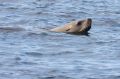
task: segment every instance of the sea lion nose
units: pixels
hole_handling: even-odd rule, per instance
[[[87,19],[88,21],[92,21],[92,19],[90,18]]]

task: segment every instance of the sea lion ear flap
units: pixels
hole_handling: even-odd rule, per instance
[[[83,22],[82,21],[78,21],[77,23],[77,27],[78,26],[82,25]]]

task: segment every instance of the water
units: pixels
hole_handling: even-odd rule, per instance
[[[0,79],[120,79],[120,45],[119,47],[120,41],[120,13],[120,1],[118,0],[61,0],[0,0]],[[89,36],[81,35],[73,35],[62,33],[57,33],[49,32],[42,29],[49,29],[58,26],[60,26],[68,22],[72,21],[76,19],[83,19],[85,18],[92,18],[93,20],[92,28],[89,32]]]

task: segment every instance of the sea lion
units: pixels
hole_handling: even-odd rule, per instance
[[[92,20],[93,19],[89,18],[85,20],[73,21],[63,26],[54,28],[49,31],[58,32],[71,33],[78,33],[83,34],[84,33],[88,33],[89,29],[90,30],[92,22]]]

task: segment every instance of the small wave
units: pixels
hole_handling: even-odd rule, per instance
[[[29,65],[33,65],[37,64],[37,63],[25,61],[21,62],[20,63],[20,64]]]
[[[57,75],[59,76],[53,76],[43,77],[40,79],[73,79],[73,78],[61,75]]]
[[[67,55],[74,53],[76,52],[68,51],[62,51],[60,52],[56,53],[58,52],[52,53],[46,53],[34,52],[25,52],[25,54],[30,56],[35,57],[48,56],[59,56],[64,55],[62,56]]]
[[[25,54],[30,56],[39,57],[43,55],[42,53],[36,52],[26,52]]]
[[[102,75],[102,77],[88,77],[85,79],[120,79],[120,76],[110,75]]]
[[[36,28],[30,27],[27,28],[27,26],[23,28],[23,26],[13,27],[15,26],[1,26],[0,29],[0,33],[3,33],[1,32],[6,33],[19,32],[17,33],[21,32],[25,32],[22,34],[25,34],[26,37],[26,35],[31,37],[32,35],[32,37],[35,36],[44,36],[48,35],[48,33],[49,31],[45,29],[40,28]]]
[[[18,27],[0,27],[0,32],[15,32],[20,31],[24,31],[25,29]]]
[[[42,36],[41,35],[45,36],[48,35],[47,33],[43,32],[38,33],[36,32],[30,32],[29,31],[28,36],[40,36],[38,35]]]
[[[61,51],[61,52],[50,54],[54,56],[57,55],[65,55],[75,53],[71,51]]]

